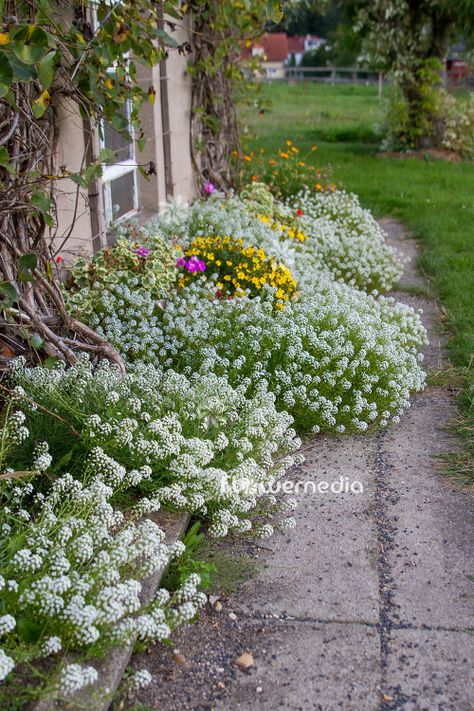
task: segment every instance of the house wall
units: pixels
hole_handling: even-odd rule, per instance
[[[170,50],[169,57],[165,62],[152,68],[137,66],[139,83],[146,89],[152,85],[156,91],[156,99],[154,104],[147,103],[142,109],[142,123],[147,139],[146,148],[136,154],[137,164],[155,163],[156,174],[146,179],[138,175],[139,210],[136,217],[144,219],[160,211],[169,198],[190,202],[196,194],[191,158],[190,143],[191,79],[187,71],[188,57],[179,55],[176,50]],[[61,250],[61,255],[68,260],[73,254],[90,254],[106,242],[106,228],[103,211],[102,189],[100,182],[88,190],[78,190],[72,180],[58,180],[57,218],[58,230],[56,245],[61,245],[64,236],[70,233],[67,243]],[[80,171],[87,140],[82,119],[73,103],[58,108],[59,139],[56,157],[56,166],[65,166],[68,171]],[[171,189],[167,191],[165,165],[165,138],[163,127],[161,88],[166,80],[168,95],[170,160],[168,166],[171,176]],[[174,35],[180,44],[188,38],[186,27],[181,27]],[[94,156],[98,153],[97,137],[94,137]],[[91,200],[87,192],[92,194]]]
[[[276,62],[266,61],[264,64],[265,71],[267,76],[273,79],[282,79],[285,77],[284,62],[282,61]]]
[[[57,249],[61,248],[61,254],[64,258],[71,254],[91,254],[93,250],[92,230],[87,192],[82,190],[70,179],[62,179],[57,181],[57,234],[55,240],[55,245]],[[57,171],[63,166],[70,172],[75,172],[80,170],[86,146],[83,122],[76,105],[71,102],[64,102],[61,106],[57,107],[58,139],[57,149],[55,157]]]

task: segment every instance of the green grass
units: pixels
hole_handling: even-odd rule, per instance
[[[462,405],[463,420],[461,433],[470,449],[471,465],[474,460],[474,378],[472,368],[474,349],[474,164],[469,162],[451,163],[444,161],[412,158],[400,159],[378,155],[378,140],[375,127],[381,118],[381,105],[375,86],[333,86],[307,82],[290,86],[285,83],[266,84],[262,88],[263,97],[272,103],[262,116],[249,108],[242,110],[241,117],[251,148],[273,152],[289,138],[305,153],[316,143],[318,149],[310,159],[320,167],[331,167],[335,183],[358,194],[363,205],[371,209],[377,216],[390,215],[403,221],[420,242],[422,250],[420,266],[432,280],[433,290],[443,306],[451,336],[448,346],[452,364],[463,374]],[[470,474],[474,481],[474,466]]]

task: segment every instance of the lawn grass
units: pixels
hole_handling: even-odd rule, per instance
[[[240,111],[244,133],[252,150],[274,151],[290,138],[304,153],[316,144],[319,149],[308,158],[320,167],[330,167],[335,181],[339,186],[358,194],[363,205],[369,208],[378,216],[390,215],[404,222],[421,244],[420,266],[432,281],[433,288],[443,307],[451,337],[448,344],[450,359],[457,370],[456,383],[461,372],[463,385],[461,399],[463,418],[458,428],[470,450],[470,465],[463,471],[470,470],[470,477],[474,482],[474,378],[472,366],[474,351],[474,164],[468,162],[454,163],[430,159],[381,157],[378,153],[379,143],[375,128],[381,117],[381,106],[376,87],[368,86],[336,85],[302,82],[293,85],[276,82],[262,86],[262,94],[271,104],[263,115],[248,107]]]

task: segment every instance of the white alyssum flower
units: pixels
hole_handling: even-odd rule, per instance
[[[0,648],[0,681],[3,681],[14,668],[15,664],[13,658],[6,654],[4,650]]]

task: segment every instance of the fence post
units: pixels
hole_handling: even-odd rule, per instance
[[[379,100],[382,96],[383,86],[383,72],[381,71],[379,71],[378,76],[378,94]]]

